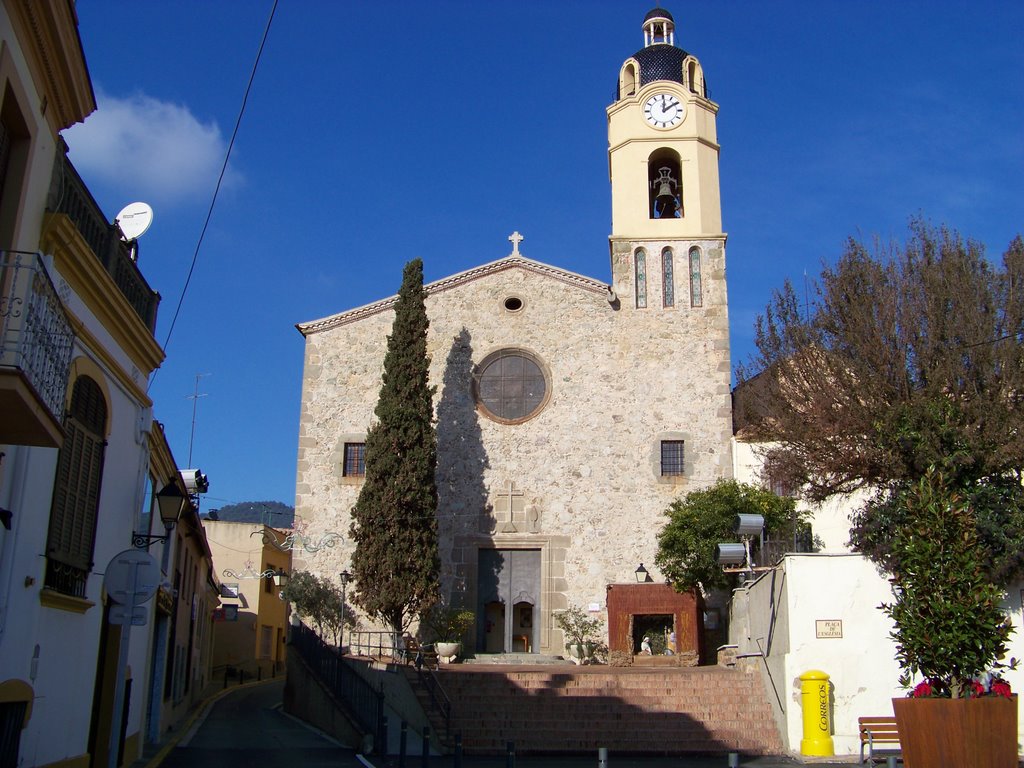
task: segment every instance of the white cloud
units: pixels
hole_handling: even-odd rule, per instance
[[[97,90],[97,110],[83,122],[67,130],[64,134],[70,148],[69,157],[87,181],[98,181],[122,188],[124,196],[166,204],[178,203],[193,198],[205,204],[210,198],[223,161],[227,143],[215,122],[203,123],[185,106],[162,101],[141,93],[125,98],[111,96]],[[240,179],[229,167],[224,184],[237,183]]]

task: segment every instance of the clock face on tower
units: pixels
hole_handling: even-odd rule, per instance
[[[659,128],[669,128],[678,125],[683,119],[685,115],[685,105],[675,95],[668,93],[657,93],[648,98],[644,105],[644,116],[648,123]]]

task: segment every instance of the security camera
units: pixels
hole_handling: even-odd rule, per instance
[[[181,476],[184,483],[189,494],[206,493],[208,490],[209,484],[207,476],[202,473],[200,469],[186,469],[180,471]]]
[[[716,545],[715,556],[715,561],[720,565],[741,565],[745,562],[746,556],[745,545],[737,543],[720,543]]]
[[[744,536],[756,536],[761,534],[764,526],[764,516],[755,514],[737,514],[734,524],[734,531],[737,535]]]

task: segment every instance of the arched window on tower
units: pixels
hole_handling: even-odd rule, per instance
[[[665,247],[662,252],[662,285],[663,307],[674,307],[674,282],[673,253],[671,248]]]
[[[619,98],[630,96],[635,94],[639,86],[638,67],[634,59],[629,59],[623,66],[620,72],[619,83]]]
[[[649,215],[650,219],[683,218],[683,203],[680,159],[678,153],[671,149],[661,148],[652,153],[648,160],[649,192]]]
[[[685,80],[687,88],[693,93],[707,98],[707,93],[706,86],[703,76],[702,69],[698,61],[690,55],[685,62]]]
[[[647,304],[647,287],[646,264],[646,252],[641,247],[635,251],[635,300],[637,308],[646,308]]]
[[[689,251],[689,267],[690,289],[691,307],[702,307],[701,266],[701,253],[699,247],[692,247]]]

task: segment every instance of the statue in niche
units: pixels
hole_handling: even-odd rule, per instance
[[[527,527],[529,533],[540,533],[540,525],[541,511],[539,505],[532,503],[530,505],[526,506],[525,511]]]

